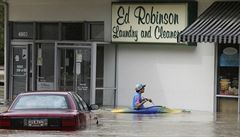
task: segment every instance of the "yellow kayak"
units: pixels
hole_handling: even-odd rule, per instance
[[[114,109],[110,112],[117,113],[134,113],[147,114],[162,113],[178,113],[185,112],[189,112],[191,111],[187,111],[183,109],[174,109],[168,108],[164,106],[150,106],[152,107],[148,107],[143,109],[135,110],[128,108],[120,108]]]

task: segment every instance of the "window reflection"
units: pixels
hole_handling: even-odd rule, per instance
[[[54,89],[54,44],[47,44],[43,43],[45,44],[38,44],[37,55],[36,60],[37,58],[37,89],[40,90],[50,90]]]
[[[13,109],[38,109],[42,108],[47,109],[67,109],[68,107],[67,102],[65,97],[60,95],[26,95],[28,96],[23,96],[18,100]]]

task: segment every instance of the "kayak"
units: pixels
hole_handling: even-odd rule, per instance
[[[168,108],[164,106],[150,106],[152,107],[148,107],[143,109],[135,110],[128,108],[120,108],[114,109],[110,112],[117,113],[131,113],[144,114],[148,114],[163,113],[176,113],[187,112],[191,112],[183,109],[174,109]]]

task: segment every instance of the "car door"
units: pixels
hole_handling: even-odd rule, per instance
[[[90,109],[88,104],[82,99],[80,95],[76,94],[76,95],[80,101],[83,107],[84,111],[86,115],[87,122],[91,125],[92,124],[96,124],[97,122],[97,117]]]
[[[80,100],[76,95],[77,94],[72,94],[72,98],[73,97],[77,107],[78,113],[78,119],[80,120],[78,120],[80,128],[85,128],[87,126],[88,122],[86,121],[88,121],[88,117],[86,113],[82,104]]]

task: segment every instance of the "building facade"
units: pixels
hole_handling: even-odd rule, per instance
[[[226,49],[219,46],[218,42],[211,42],[185,41],[182,43],[177,41],[177,37],[181,31],[188,27],[192,23],[194,15],[190,16],[194,10],[197,16],[201,15],[215,0],[181,1],[182,2],[174,1],[169,2],[159,1],[132,1],[94,0],[83,1],[75,0],[70,0],[66,1],[62,0],[24,0],[20,1],[16,0],[6,0],[8,11],[8,35],[6,47],[6,56],[7,60],[5,68],[7,72],[5,99],[10,100],[14,98],[20,92],[40,90],[72,90],[80,93],[88,103],[95,103],[102,105],[131,106],[132,97],[136,83],[143,83],[147,84],[144,96],[152,98],[154,104],[177,108],[215,112],[216,111],[239,112],[238,90],[238,86],[232,86],[234,94],[229,94],[219,95],[218,88],[220,85],[218,79],[220,78],[218,62],[220,51]],[[234,71],[234,77],[228,78],[224,78],[228,82],[235,80],[235,85],[239,85],[238,78],[238,67]],[[225,50],[228,54],[238,52],[239,48]],[[228,106],[233,106],[231,110],[227,110]],[[225,85],[229,90],[230,84]],[[192,2],[194,6],[189,6]],[[233,47],[240,46],[235,44]],[[195,42],[194,44],[188,42]]]

